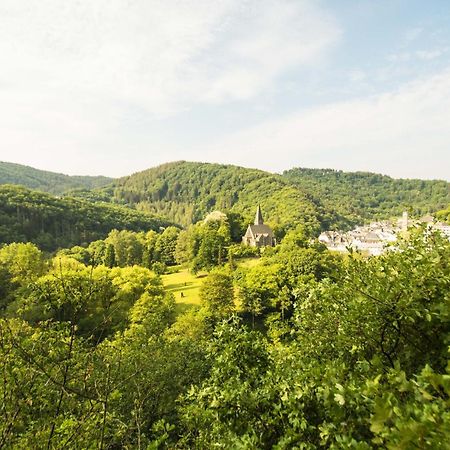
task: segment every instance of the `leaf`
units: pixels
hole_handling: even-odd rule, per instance
[[[335,401],[342,406],[343,405],[345,404],[345,399],[343,395],[341,394],[335,394],[334,397]]]

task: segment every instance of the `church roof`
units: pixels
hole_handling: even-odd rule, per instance
[[[273,232],[271,228],[267,225],[263,224],[257,224],[253,225],[249,225],[249,227],[251,231],[254,236],[260,235],[264,235],[265,234],[269,236],[273,236]]]

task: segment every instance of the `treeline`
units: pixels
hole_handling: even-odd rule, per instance
[[[341,448],[445,448],[450,440],[450,399],[448,343],[450,338],[450,242],[438,234],[411,232],[408,240],[398,243],[398,249],[376,258],[363,259],[356,254],[343,258],[330,254],[324,247],[305,238],[301,229],[289,232],[281,245],[264,253],[259,265],[249,268],[234,266],[230,260],[209,273],[201,290],[202,306],[177,315],[174,300],[164,289],[158,276],[143,266],[124,267],[88,266],[62,254],[49,260],[32,244],[11,244],[0,249],[0,361],[1,371],[0,446],[7,448],[225,448],[310,449]]]
[[[93,241],[87,247],[77,246],[67,249],[60,250],[56,255],[70,257],[81,263],[95,267],[102,265],[111,268],[139,265],[143,267],[151,269],[159,274],[164,273],[167,267],[176,264],[176,248],[180,230],[175,227],[171,226],[166,228],[162,232],[158,233],[154,231],[142,232],[134,232],[126,230],[112,230],[105,239]]]
[[[186,162],[181,161],[165,164],[116,180],[100,177],[74,177],[42,171],[10,163],[0,163],[0,183],[18,183],[36,189],[59,193],[95,203],[106,202],[127,206],[166,218],[174,223],[186,227],[201,220],[211,211],[218,210],[242,215],[247,223],[251,221],[255,206],[261,204],[267,221],[274,229],[279,239],[289,230],[300,223],[316,235],[320,230],[337,229],[348,229],[357,224],[375,219],[386,219],[401,215],[406,209],[413,216],[420,216],[447,208],[450,202],[449,182],[437,180],[394,179],[387,176],[362,172],[350,173],[328,169],[308,169],[298,168],[287,171],[282,175],[273,174],[259,170],[226,165]]]
[[[335,220],[320,209],[319,202],[294,187],[280,176],[257,170],[226,165],[186,162],[176,162],[167,164],[126,177],[115,182],[114,199],[120,203],[125,203],[150,212],[160,214],[185,227],[202,219],[210,212],[216,210],[242,214],[247,222],[252,221],[256,206],[260,203],[267,221],[280,236],[289,228],[301,223],[306,227],[317,232],[323,222]]]
[[[168,227],[170,223],[160,218],[150,214],[124,207],[107,203],[94,203],[87,201],[68,197],[58,198],[51,195],[30,190],[19,186],[3,185],[0,189],[0,243],[21,242],[33,242],[46,251],[53,251],[59,248],[70,247],[76,245],[86,245],[92,241],[105,238],[109,231],[116,229],[125,229],[136,231],[158,230],[162,227]]]
[[[325,209],[344,217],[355,223],[376,218],[388,218],[402,215],[402,211],[407,211],[412,215],[418,217],[446,208],[450,203],[450,183],[442,180],[394,179],[390,177],[373,173],[359,172],[346,172],[329,169],[314,169],[296,168],[283,172],[283,177],[293,183],[304,191],[310,193],[320,199]]]
[[[240,213],[249,220],[256,204],[261,203],[268,222],[280,237],[289,229],[301,224],[314,231],[332,229],[346,229],[370,220],[400,216],[404,210],[417,217],[446,208],[450,202],[450,186],[448,182],[439,180],[394,179],[387,176],[361,172],[349,173],[327,169],[294,169],[284,172],[282,176],[257,170],[225,165],[183,162],[167,164],[132,175],[115,182],[114,198],[116,202],[130,204],[152,212],[161,214],[185,226],[196,222],[215,209]]]
[[[159,233],[154,231],[142,232],[136,232],[125,230],[112,230],[105,239],[93,241],[87,246],[75,246],[71,248],[60,250],[57,254],[73,258],[79,262],[93,266],[104,265],[111,268],[138,265],[148,268],[159,274],[165,273],[167,267],[177,264],[188,265],[194,273],[204,270],[210,270],[227,262],[232,262],[234,258],[241,258],[245,256],[259,256],[259,249],[239,245],[245,224],[242,217],[236,214],[226,215],[217,211],[210,214],[203,220],[183,230],[173,226],[169,226]]]
[[[55,194],[61,194],[72,189],[92,189],[110,184],[114,179],[102,176],[72,176],[46,171],[40,170],[27,166],[0,161],[0,184],[10,184],[21,185],[25,187]]]

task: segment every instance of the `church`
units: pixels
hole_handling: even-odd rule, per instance
[[[255,220],[253,225],[249,225],[245,234],[242,239],[243,244],[251,246],[258,247],[275,246],[275,240],[274,235],[272,229],[268,225],[264,224],[263,218],[260,206],[258,205],[256,213]]]

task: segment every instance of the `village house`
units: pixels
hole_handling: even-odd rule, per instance
[[[245,234],[242,238],[243,244],[255,247],[275,246],[275,240],[274,235],[272,229],[268,225],[264,224],[263,218],[260,206],[258,205],[255,218],[254,224],[248,226],[247,230]]]
[[[345,233],[334,231],[327,231],[320,234],[319,240],[331,250],[344,252],[351,248],[365,252],[370,255],[381,255],[386,249],[388,244],[397,241],[397,234],[406,232],[410,227],[425,223],[429,229],[439,231],[450,239],[450,226],[441,222],[436,222],[432,216],[425,216],[418,220],[410,220],[406,211],[401,217],[397,220],[396,224],[389,221],[372,222],[371,224],[357,227],[354,229]]]

